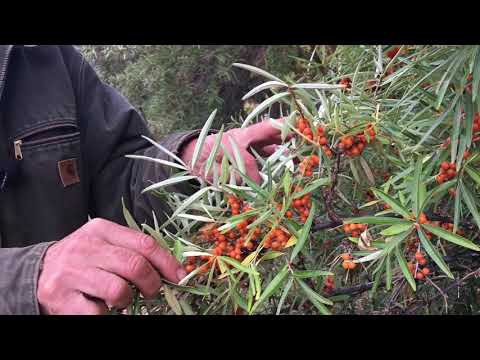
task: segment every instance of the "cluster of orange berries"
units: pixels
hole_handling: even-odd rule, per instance
[[[264,248],[268,249],[270,248],[273,250],[280,250],[284,249],[287,243],[290,238],[290,234],[286,231],[282,229],[278,228],[276,228],[271,231],[266,237],[264,243]]]
[[[309,121],[302,117],[298,120],[297,125],[297,130],[309,140],[313,142],[314,141],[320,145],[323,151],[328,158],[332,157],[333,153],[328,144],[328,140],[325,135],[325,131],[324,127],[320,126],[316,128],[316,135],[310,126]]]
[[[326,277],[324,286],[323,291],[327,293],[330,293],[334,290],[335,286],[333,276],[330,275]]]
[[[285,214],[286,218],[293,218],[297,212],[301,222],[305,223],[310,213],[311,205],[312,207],[311,193],[306,193],[306,194],[293,200],[292,203],[292,209],[287,210]],[[303,190],[301,187],[297,186],[295,189],[295,192],[299,192]]]
[[[414,277],[419,280],[424,280],[426,276],[430,275],[430,269],[426,266],[428,262],[424,254],[419,251],[418,250],[415,254],[415,259],[419,265],[417,273],[416,271],[416,267],[414,263],[410,261],[407,265],[409,270]],[[424,268],[420,268],[421,265]]]
[[[203,274],[209,271],[213,263],[214,258],[210,256],[202,256],[198,257],[192,256],[187,258],[187,261],[185,267],[184,267],[187,273],[194,271],[197,267],[201,270],[198,271]],[[207,261],[202,264],[203,260]]]
[[[241,212],[242,207],[243,209],[243,201],[240,199],[239,199],[232,195],[229,195],[227,199],[227,202],[231,209],[232,215],[239,215]]]
[[[457,173],[456,172],[456,167],[455,163],[450,163],[446,161],[445,161],[441,163],[439,176],[437,174],[436,180],[438,184],[442,184],[446,181],[450,180],[455,177],[456,177]]]
[[[346,87],[346,89],[350,89],[351,87],[351,85],[352,81],[350,77],[346,77],[341,79],[338,81],[338,84],[343,85],[347,86]]]
[[[362,232],[366,230],[367,226],[366,224],[345,224],[343,227],[344,232],[347,234],[351,234],[353,238],[354,237],[359,237]]]
[[[322,150],[327,157],[331,158],[333,155],[333,153],[328,143],[328,139],[325,135],[325,131],[324,127],[320,126],[317,129],[317,140],[316,138],[317,143],[321,146]]]
[[[312,155],[308,157],[307,157],[301,162],[299,166],[300,172],[303,176],[309,177],[313,176],[313,169],[319,165],[320,161],[318,156],[316,155]]]
[[[345,270],[351,270],[355,269],[357,264],[353,262],[353,258],[350,253],[345,253],[340,255],[343,261],[342,266]]]
[[[375,141],[376,133],[372,125],[369,125],[366,131],[367,131],[370,138],[368,141],[364,132],[359,133],[354,136],[346,136],[342,138],[339,145],[338,145],[340,149],[344,151],[347,156],[351,157],[355,157],[360,156],[363,152],[368,143]]]

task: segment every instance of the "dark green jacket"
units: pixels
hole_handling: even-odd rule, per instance
[[[167,159],[165,154],[141,138],[141,134],[151,137],[145,122],[130,104],[114,89],[101,82],[92,68],[73,46],[20,46],[0,45],[0,168],[6,163],[11,177],[0,194],[0,314],[39,314],[36,296],[36,286],[41,259],[48,246],[76,230],[90,218],[101,217],[123,224],[121,197],[138,222],[150,222],[152,210],[160,217],[166,209],[161,201],[149,195],[141,195],[141,189],[168,176],[168,169],[146,161],[127,159],[126,154],[139,154],[151,157]],[[159,142],[168,149],[177,153],[185,142],[193,138],[198,132],[185,132],[172,135]]]

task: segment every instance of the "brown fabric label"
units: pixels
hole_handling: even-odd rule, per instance
[[[59,174],[63,184],[65,188],[66,187],[79,183],[80,179],[77,164],[77,159],[70,159],[59,161],[58,164]]]

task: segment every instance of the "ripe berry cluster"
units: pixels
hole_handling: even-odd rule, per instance
[[[480,132],[480,113],[478,112],[474,114],[473,125],[473,134],[474,136],[473,141],[478,141],[480,138],[477,136]]]
[[[227,199],[227,202],[231,209],[232,215],[239,215],[243,206],[243,201],[239,199],[232,195],[229,195]]]
[[[368,143],[375,141],[376,133],[372,125],[369,125],[366,131],[367,131],[370,139],[368,141],[364,132],[359,133],[354,136],[346,136],[342,138],[339,145],[338,145],[341,150],[343,150],[346,155],[350,157],[355,157],[360,156],[363,152]]]
[[[366,230],[367,226],[366,224],[345,224],[343,227],[344,232],[347,234],[351,234],[353,238],[354,237],[359,237],[362,232]]]
[[[297,130],[307,138],[308,140],[313,141],[314,137],[313,132],[307,119],[303,118],[300,118],[297,122]]]
[[[299,166],[300,172],[303,176],[309,177],[313,176],[313,169],[319,165],[320,161],[318,156],[316,155],[312,155],[308,157],[307,157],[301,162]]]
[[[278,228],[277,228],[273,230],[265,237],[264,247],[268,249],[270,248],[273,250],[280,250],[284,249],[287,243],[290,238],[290,234],[286,231],[282,229]]]
[[[355,269],[357,264],[353,262],[353,258],[350,253],[345,253],[340,255],[343,261],[342,266],[345,270],[351,270]]]
[[[325,135],[325,131],[324,127],[320,126],[317,129],[317,137],[316,139],[318,144],[321,146],[322,150],[327,157],[331,158],[333,155],[333,153],[329,146],[327,137]]]
[[[285,215],[287,218],[291,218],[297,213],[301,222],[305,223],[310,213],[311,205],[312,205],[311,194],[307,193],[301,197],[296,198],[292,203],[293,210],[287,210]],[[299,192],[303,190],[301,187],[296,187],[294,191]]]
[[[418,264],[418,269],[416,272],[416,266],[413,262],[409,262],[407,265],[409,270],[414,277],[419,280],[424,280],[426,276],[430,275],[430,269],[426,266],[428,262],[424,254],[418,251],[415,254],[415,259]],[[419,267],[422,266],[422,268]]]
[[[328,144],[328,140],[325,134],[325,127],[319,126],[314,130],[310,126],[308,120],[302,117],[298,119],[296,129],[310,141],[315,141],[320,146],[327,157],[332,157],[333,153]]]
[[[442,184],[446,181],[450,180],[455,177],[456,177],[457,173],[456,172],[456,167],[455,163],[450,163],[446,161],[442,163],[440,167],[440,172],[438,176],[437,174],[436,180],[438,184]]]

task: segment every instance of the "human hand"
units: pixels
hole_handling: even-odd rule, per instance
[[[186,276],[186,272],[173,256],[158,245],[154,239],[138,231],[101,219],[94,219],[70,235],[51,246],[47,251],[43,260],[43,268],[38,279],[37,296],[42,314],[53,314],[90,315],[107,313],[110,306],[120,309],[126,308],[133,301],[133,293],[128,283],[133,283],[146,298],[153,298],[158,292],[161,286],[160,274],[168,280],[176,283]]]
[[[279,125],[284,119],[276,120],[271,119],[250,126],[245,128],[238,128],[227,131],[223,134],[222,141],[222,145],[232,157],[234,153],[230,140],[231,138],[238,146],[245,165],[246,175],[259,184],[262,180],[260,175],[255,157],[249,151],[250,146],[262,156],[268,156],[274,153],[280,143],[282,143],[281,136],[281,130],[273,125],[276,121]],[[205,164],[214,146],[218,134],[211,134],[205,140],[202,150],[197,159],[194,169],[190,169],[192,174],[212,180],[211,170],[209,174],[204,174]],[[185,146],[181,156],[183,161],[190,166],[197,140],[198,139],[194,139]],[[224,153],[220,148],[217,154],[216,160],[216,164],[219,168]]]

